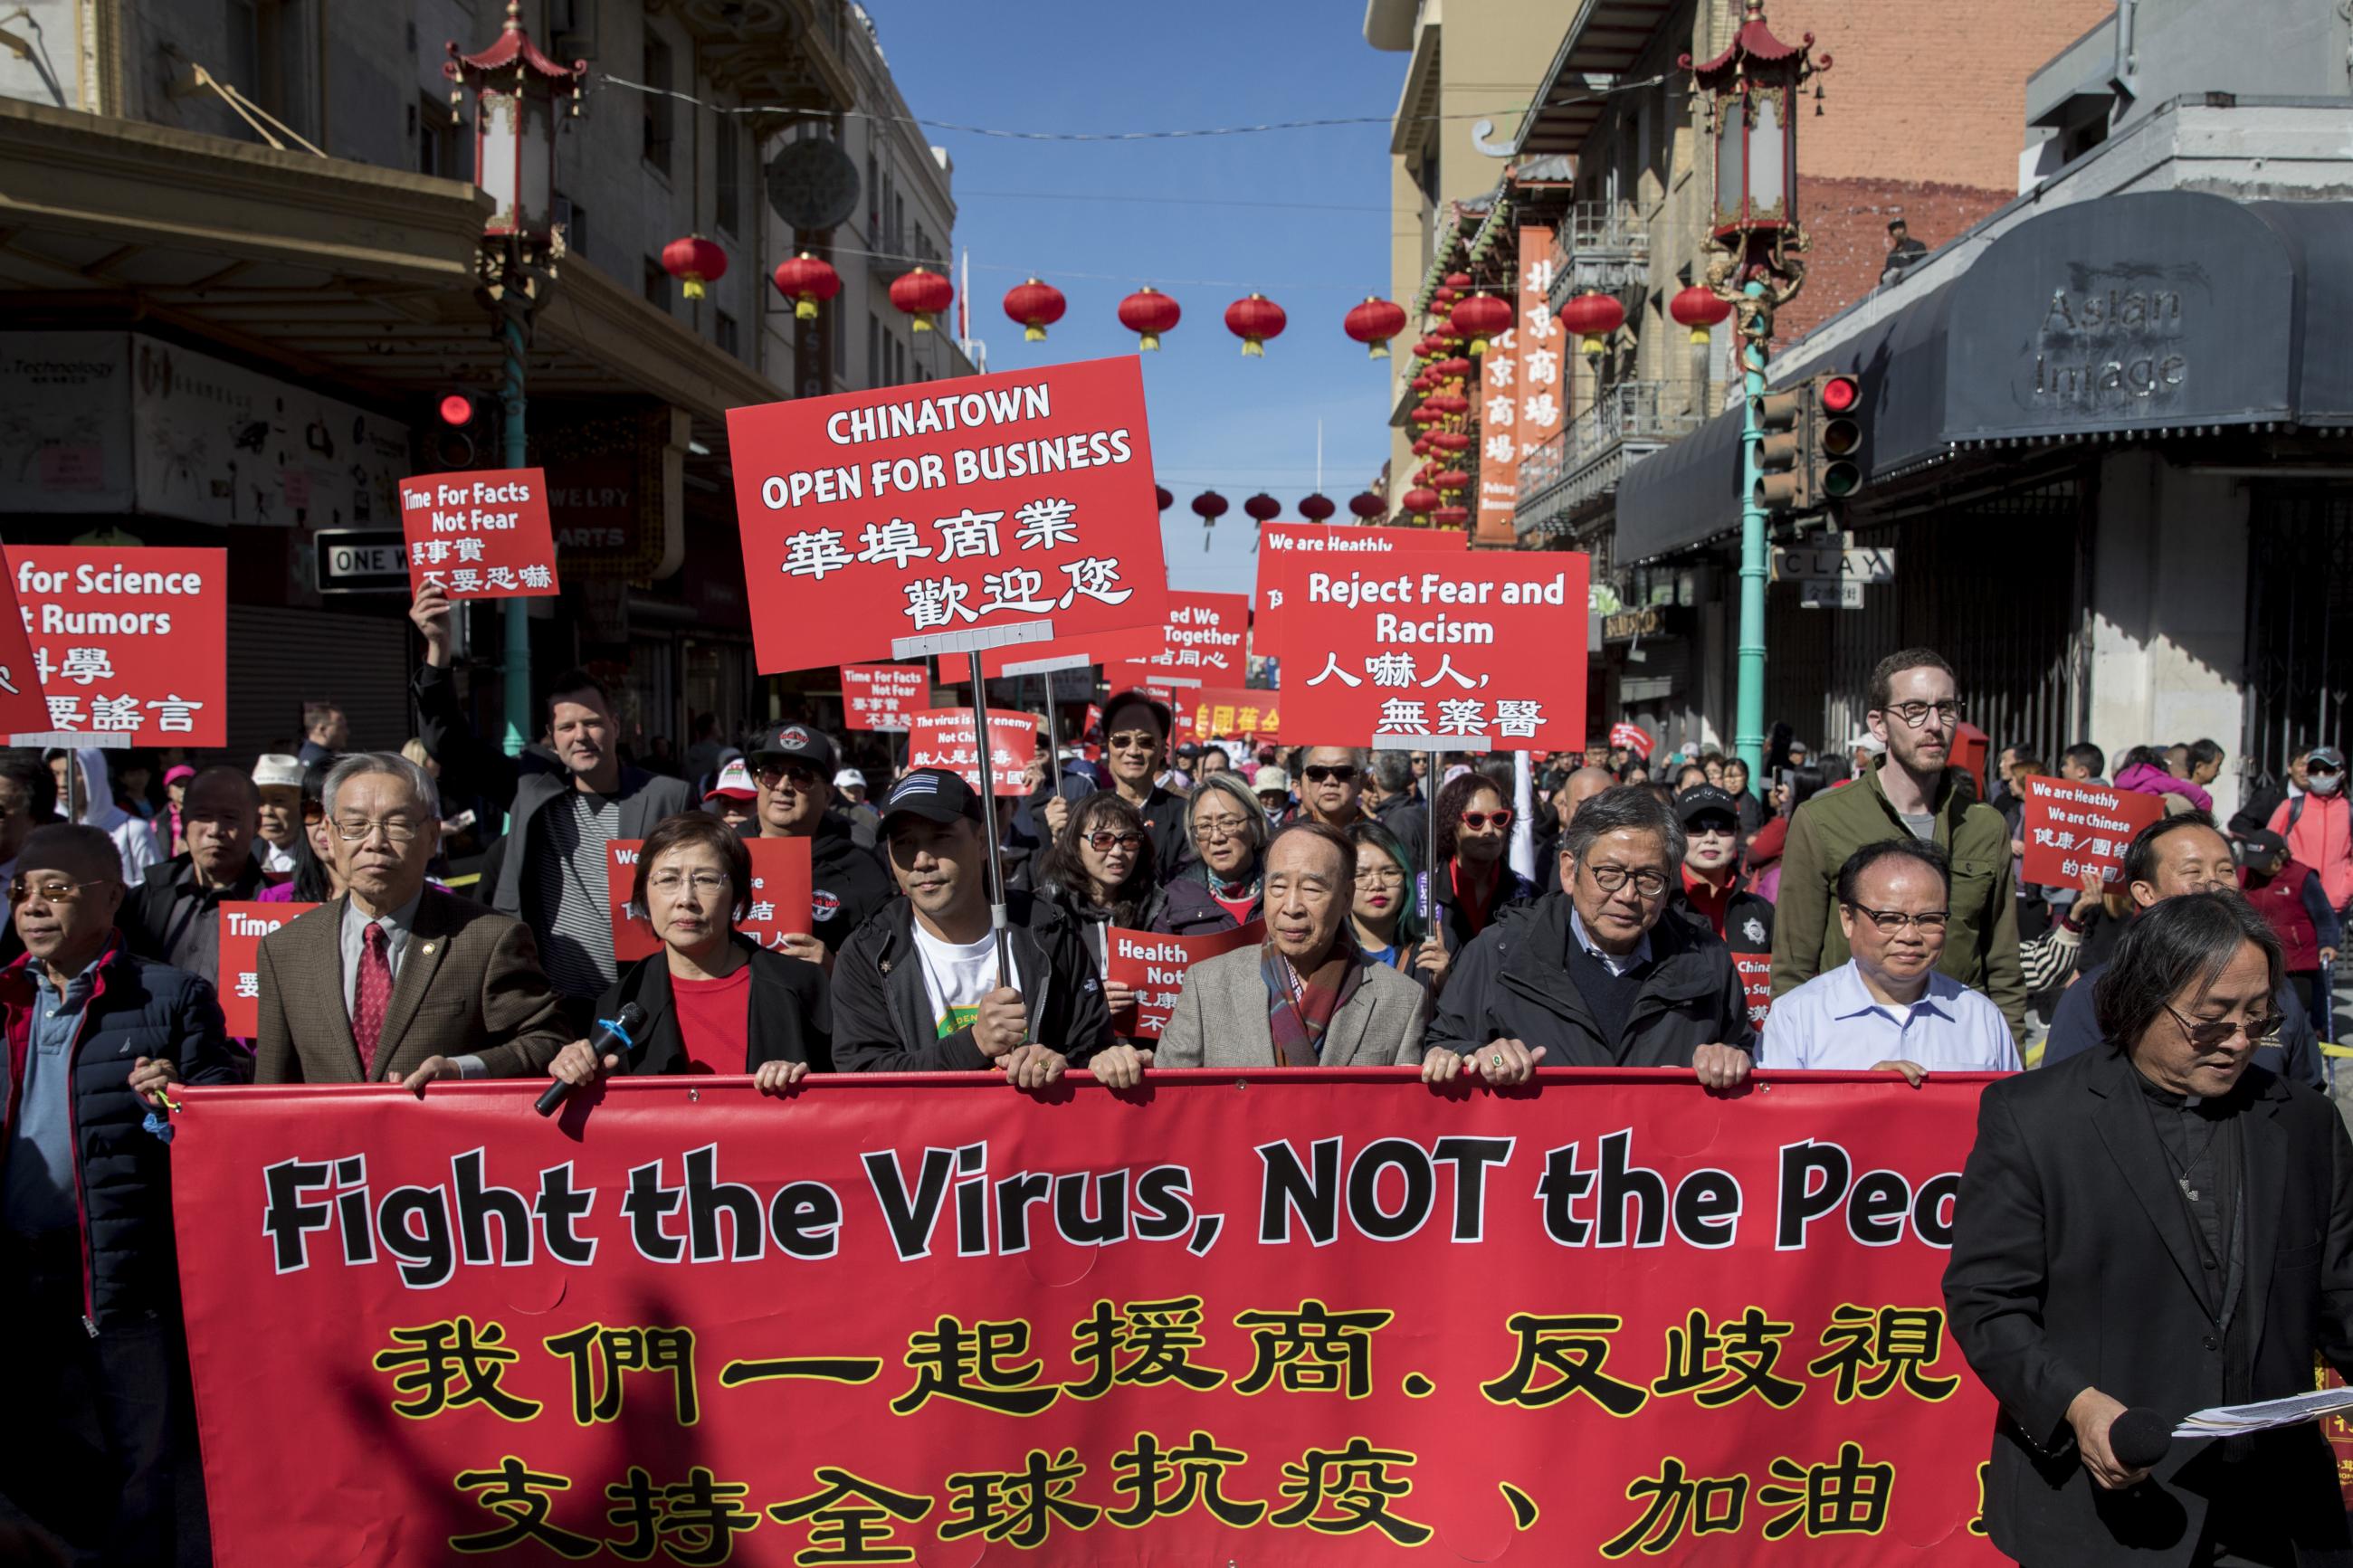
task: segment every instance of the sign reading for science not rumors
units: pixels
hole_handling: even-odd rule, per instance
[[[1130,356],[730,410],[739,526],[759,669],[772,672],[1159,625],[1167,595],[1140,371]]]
[[[137,746],[217,747],[227,744],[226,557],[221,548],[10,547],[5,554],[47,710],[50,731],[120,735]]]

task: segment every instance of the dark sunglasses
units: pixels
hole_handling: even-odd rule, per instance
[[[1475,832],[1482,830],[1491,821],[1498,830],[1508,828],[1514,818],[1513,810],[1506,808],[1489,813],[1472,811],[1463,812],[1459,818],[1461,824]]]
[[[45,880],[37,884],[28,884],[22,877],[12,879],[8,887],[8,900],[11,906],[19,905],[37,896],[45,902],[55,903],[75,900],[80,889],[102,884],[97,880],[69,883],[54,879]]]
[[[2242,1024],[2228,1020],[2200,1020],[2185,1016],[2168,1003],[2160,1003],[2180,1026],[2192,1047],[2199,1049],[2209,1049],[2225,1043],[2243,1027],[2251,1044],[2258,1044],[2276,1033],[2283,1021],[2282,1016],[2275,1014],[2251,1016]]]
[[[788,779],[799,789],[812,788],[818,781],[818,775],[814,770],[794,763],[763,765],[753,775],[761,786],[772,790]]]
[[[319,800],[305,798],[302,807],[302,819],[306,825],[314,825],[325,819],[325,814],[322,802]]]
[[[1149,731],[1134,731],[1113,734],[1106,737],[1106,744],[1113,749],[1126,749],[1155,750],[1160,745],[1160,738],[1156,733]]]
[[[1134,831],[1114,832],[1107,830],[1098,830],[1087,835],[1086,843],[1098,853],[1107,853],[1116,846],[1133,850],[1140,849],[1145,841],[1144,835]]]
[[[1303,778],[1317,783],[1335,781],[1345,783],[1354,779],[1358,770],[1354,765],[1310,765],[1302,770]]]

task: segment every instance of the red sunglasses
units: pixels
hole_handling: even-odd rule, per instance
[[[1459,819],[1461,825],[1474,831],[1482,830],[1491,820],[1498,830],[1508,829],[1514,819],[1514,812],[1508,808],[1488,813],[1471,811],[1462,813]]]

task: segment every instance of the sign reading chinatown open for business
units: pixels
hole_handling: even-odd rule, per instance
[[[121,736],[128,745],[202,748],[227,745],[226,558],[225,549],[8,546],[5,557],[47,712],[47,731]]]
[[[1583,647],[1589,558],[1581,553],[1494,552],[1436,561],[1428,555],[1343,563],[1294,556],[1284,570],[1274,649],[1280,658],[1285,736],[1331,744],[1379,744],[1383,737],[1428,737],[1445,749],[1566,750],[1584,744],[1585,666],[1582,658],[1562,658],[1563,646]]]
[[[730,410],[728,419],[741,536],[759,668],[764,673],[965,648],[975,642],[1033,643],[1162,623],[1167,595],[1140,370],[1133,355]]]
[[[542,1120],[533,1082],[437,1082],[421,1104],[396,1086],[189,1089],[181,1093],[170,1184],[215,1550],[223,1564],[546,1564],[565,1562],[1280,1564],[1692,1563],[1820,1568],[1999,1563],[1976,1522],[1996,1414],[1946,1322],[1940,1282],[1982,1077],[1936,1074],[1917,1090],[1893,1074],[1768,1074],[1737,1098],[1708,1097],[1685,1072],[1546,1071],[1526,1090],[1429,1089],[1408,1069],[1160,1073],[1124,1094],[1076,1076],[1041,1102],[987,1074],[820,1077],[777,1099],[736,1078],[612,1079]]]

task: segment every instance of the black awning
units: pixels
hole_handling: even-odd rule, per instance
[[[1649,456],[1629,468],[1618,483],[1614,560],[1621,566],[1689,546],[1739,526],[1742,412],[1736,408],[1708,420],[1697,431]]]

